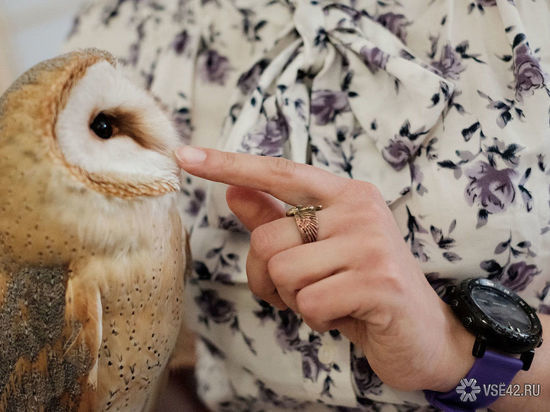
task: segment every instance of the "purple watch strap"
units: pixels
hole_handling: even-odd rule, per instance
[[[426,390],[424,392],[426,398],[430,404],[437,407],[446,412],[473,411],[479,408],[484,408],[488,406],[498,398],[498,394],[492,393],[488,385],[499,385],[503,384],[506,388],[523,365],[523,361],[519,359],[486,350],[482,357],[476,359],[473,366],[468,373],[466,377],[462,379],[455,389],[445,393]]]

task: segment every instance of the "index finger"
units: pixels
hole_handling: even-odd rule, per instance
[[[342,187],[346,179],[310,165],[300,164],[284,158],[252,155],[250,154],[226,152],[213,149],[199,148],[185,146],[176,150],[176,155],[180,167],[192,174],[209,180],[262,191],[270,194],[288,204],[296,205],[301,204],[305,205],[318,203],[326,205]]]

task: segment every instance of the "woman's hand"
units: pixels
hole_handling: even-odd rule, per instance
[[[466,331],[430,286],[416,260],[409,250],[380,192],[372,184],[340,177],[312,166],[297,164],[285,159],[222,152],[210,149],[198,150],[187,146],[177,152],[181,167],[193,175],[232,185],[227,192],[228,206],[251,232],[251,245],[246,266],[250,289],[256,295],[281,309],[288,307],[300,314],[311,328],[320,332],[337,329],[362,348],[372,368],[384,382],[396,388],[407,390],[426,389],[441,391],[452,390],[472,366],[474,359],[471,353],[474,337]],[[304,245],[294,219],[286,216],[283,206],[275,198],[292,205],[322,205],[323,209],[317,212],[319,224],[318,241]]]

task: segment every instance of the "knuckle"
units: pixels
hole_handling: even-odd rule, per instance
[[[246,272],[248,280],[248,286],[252,293],[260,297],[264,298],[269,295],[273,293],[274,286],[270,282],[266,273],[262,273],[261,269],[260,269],[255,265],[249,254],[246,263]]]
[[[263,291],[260,287],[259,283],[255,282],[251,276],[248,276],[248,286],[251,292],[256,296],[263,298],[265,297]]]
[[[298,311],[304,319],[307,319],[309,324],[313,323],[316,324],[321,322],[321,318],[319,308],[317,304],[319,300],[313,293],[306,289],[302,289],[297,293],[296,298],[296,304]]]
[[[349,197],[356,191],[355,189],[358,184],[359,183],[355,180],[350,178],[346,178],[343,182],[340,189],[336,195],[336,197],[345,199]]]
[[[265,300],[272,296],[274,292],[274,288],[267,282],[264,281],[259,277],[247,273],[248,277],[248,286],[251,292],[255,295]]]
[[[351,196],[351,200],[355,203],[360,203],[368,205],[372,205],[381,204],[385,205],[385,201],[382,196],[377,186],[369,182],[352,180],[346,186],[346,190],[349,194]]]
[[[368,254],[368,259],[374,268],[376,268],[382,271],[386,271],[388,265],[388,259],[391,259],[391,253],[379,244],[371,248]],[[380,243],[380,236],[375,236]]]
[[[270,257],[273,240],[273,234],[266,225],[262,225],[253,230],[251,234],[250,241],[250,247],[254,254],[259,257],[264,259],[268,259]]]
[[[400,265],[392,259],[381,259],[376,266],[377,277],[376,282],[380,289],[395,296],[407,294],[406,281],[406,276],[402,273],[402,269],[398,266]]]
[[[392,291],[394,295],[401,295],[406,294],[406,288],[403,280],[403,276],[394,269],[392,264],[387,270],[388,275],[384,277],[385,288]]]
[[[254,282],[249,278],[249,283],[248,281],[250,291],[256,296],[264,300],[266,300],[267,295],[261,287],[260,289],[260,285]]]
[[[378,223],[382,223],[386,225],[391,221],[393,221],[393,217],[390,210],[385,201],[385,200],[380,197],[380,199],[371,203],[369,209],[368,209],[371,215],[375,216]]]
[[[366,277],[372,277],[373,274],[383,272],[384,265],[389,253],[380,243],[379,237],[375,234],[368,233],[368,235],[359,237],[355,244],[365,245],[356,249],[350,255],[348,266],[350,268],[358,271],[359,279],[362,279]]]
[[[269,274],[274,284],[278,287],[280,287],[286,284],[286,272],[287,274],[286,262],[277,255],[276,255],[269,259],[267,265]]]
[[[381,193],[376,185],[366,181],[360,181],[362,182],[358,182],[360,187],[359,192],[360,190],[360,194],[371,199],[377,200],[381,200],[382,198]]]
[[[288,159],[280,157],[273,157],[269,163],[269,167],[271,172],[281,178],[290,178],[295,174],[296,164],[292,161]]]
[[[224,170],[231,170],[235,167],[236,158],[234,154],[229,152],[222,151],[221,154],[221,160],[222,166]]]

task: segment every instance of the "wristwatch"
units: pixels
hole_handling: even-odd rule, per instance
[[[529,370],[534,356],[534,349],[542,344],[542,327],[535,310],[513,291],[492,280],[481,278],[470,278],[447,288],[445,299],[467,330],[476,336],[472,352],[476,359],[472,368],[455,389],[445,393],[425,390],[425,395],[430,404],[448,412],[455,411],[474,411],[488,406],[498,398],[500,392],[492,389],[501,386],[507,387],[520,369]]]

